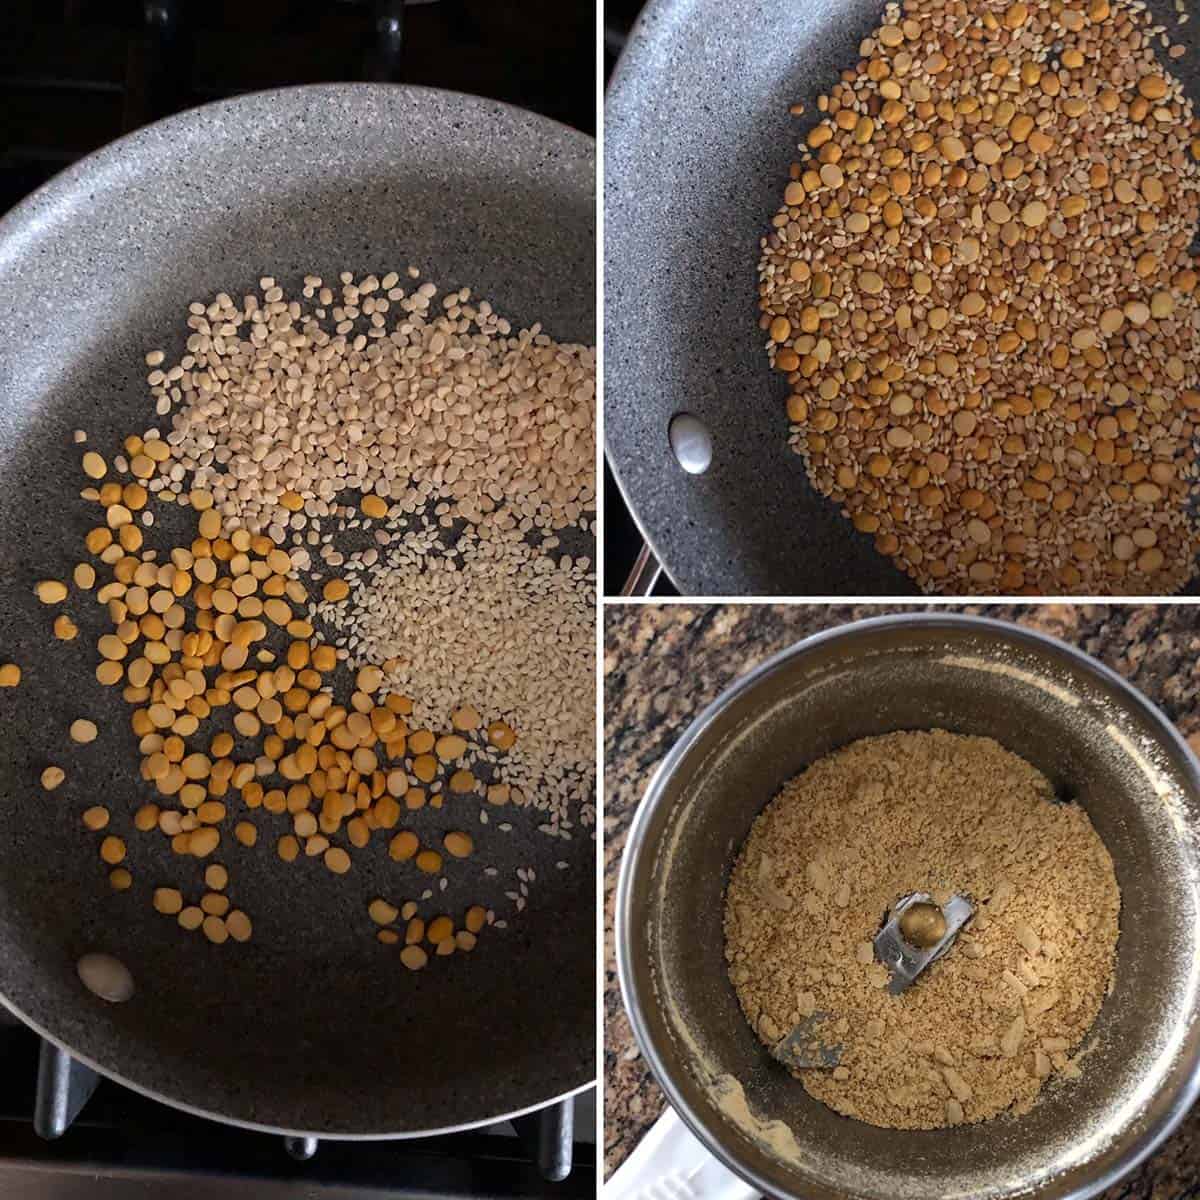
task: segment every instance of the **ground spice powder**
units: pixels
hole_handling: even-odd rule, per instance
[[[904,732],[860,740],[818,761],[787,783],[756,821],[737,859],[727,893],[724,921],[729,973],[746,1017],[762,1041],[771,1046],[814,1010],[833,1014],[821,1027],[822,1037],[843,1047],[838,1069],[796,1072],[808,1092],[838,1112],[881,1127],[925,1130],[1030,1110],[1048,1079],[1078,1077],[1086,1036],[1112,983],[1121,899],[1111,858],[1081,806],[1058,802],[1045,776],[992,739],[934,732]],[[891,905],[916,890],[943,902],[956,892],[969,896],[977,911],[950,950],[899,997],[887,993],[888,970],[874,959],[872,941]]]

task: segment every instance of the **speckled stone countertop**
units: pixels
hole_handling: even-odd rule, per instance
[[[632,814],[652,772],[694,715],[738,676],[800,638],[854,619],[926,606],[732,605],[673,604],[669,605],[609,605],[605,611],[605,899],[606,921],[605,1029],[605,1168],[609,1173],[621,1164],[662,1110],[665,1102],[636,1046],[620,1000],[613,957],[612,904],[618,868]],[[946,609],[1010,619],[1075,644],[1123,675],[1159,706],[1200,749],[1200,606],[1063,606],[937,606]],[[1104,1194],[1104,1200],[1171,1200],[1200,1196],[1200,1105],[1153,1158]]]

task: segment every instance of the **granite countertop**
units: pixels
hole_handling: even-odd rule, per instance
[[[911,605],[713,605],[687,604],[607,605],[604,612],[605,760],[605,1169],[609,1173],[622,1163],[664,1108],[664,1100],[637,1048],[621,1003],[613,958],[612,907],[618,867],[632,815],[653,770],[695,714],[732,681],[775,652],[808,635],[862,617],[935,606]],[[935,607],[1013,620],[1079,646],[1124,676],[1161,708],[1200,751],[1200,606],[1052,605],[1009,606],[963,605]],[[1171,1200],[1200,1195],[1200,1109],[1199,1105],[1155,1156],[1103,1194],[1104,1200]]]

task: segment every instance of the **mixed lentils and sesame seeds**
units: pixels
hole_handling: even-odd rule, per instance
[[[465,693],[487,713],[519,714],[521,738],[514,742],[504,733],[472,743],[461,763],[464,773],[494,768],[497,753],[505,756],[504,781],[486,789],[488,801],[536,808],[542,832],[568,839],[576,828],[594,825],[594,709],[593,576],[588,558],[551,557],[553,535],[534,541],[521,529],[495,530],[485,538],[469,527],[448,544],[440,524],[410,522],[377,559],[348,564],[349,587],[341,599],[321,602],[315,610],[353,663],[379,664],[388,686],[414,698],[414,718],[424,724],[435,722]],[[423,653],[414,656],[408,648],[419,644]]]
[[[1194,439],[1200,415],[1200,305],[1189,251],[1200,215],[1200,127],[1179,82],[1156,60],[1152,40],[1170,41],[1139,5],[1101,0],[997,5],[915,0],[886,10],[883,25],[860,45],[861,61],[817,104],[824,116],[807,134],[808,157],[794,166],[760,262],[761,321],[773,365],[788,376],[791,440],[815,486],[925,590],[1052,594],[1169,593],[1189,581],[1200,540],[1187,498],[1196,474]]]
[[[536,327],[514,334],[509,322],[462,288],[435,302],[436,288],[426,281],[406,294],[398,272],[357,281],[343,273],[336,290],[315,276],[305,277],[301,301],[289,300],[273,279],[261,279],[262,295],[192,306],[186,358],[148,376],[158,407],[175,411],[168,439],[178,460],[168,477],[186,474],[213,493],[215,508],[253,531],[266,531],[322,584],[318,612],[351,665],[382,667],[388,684],[412,696],[419,722],[437,721],[465,693],[490,712],[520,723],[522,735],[506,766],[512,802],[544,811],[543,831],[558,836],[594,824],[594,721],[593,616],[594,574],[589,556],[563,553],[561,541],[587,538],[594,504],[595,362],[590,347],[556,344]],[[365,535],[368,544],[343,554],[343,538]],[[346,487],[364,493],[358,506],[338,502]],[[485,741],[478,751],[488,760],[494,749]]]
[[[352,871],[353,855],[379,844],[404,873],[434,885],[396,906],[377,899],[368,908],[382,945],[400,945],[403,965],[418,970],[433,955],[472,950],[484,926],[507,927],[492,908],[473,903],[460,915],[419,916],[419,904],[448,889],[447,870],[477,858],[465,813],[444,830],[420,829],[417,812],[479,805],[479,823],[494,806],[526,806],[542,832],[566,840],[593,827],[593,576],[588,559],[557,552],[560,539],[588,535],[593,504],[594,355],[587,347],[556,345],[536,328],[519,332],[464,290],[447,297],[434,315],[432,284],[405,294],[393,272],[381,280],[343,277],[339,303],[317,277],[306,278],[303,296],[318,303],[309,316],[269,278],[238,307],[226,296],[191,306],[187,355],[169,368],[162,350],[145,356],[157,413],[176,410],[172,429],[128,436],[111,464],[95,449],[82,454],[86,501],[100,503],[105,517],[84,539],[91,557],[69,573],[77,593],[103,605],[113,629],[98,638],[97,681],[122,688],[141,753],[141,777],[158,795],[131,814],[135,831],[165,837],[175,855],[205,860],[205,892],[193,903],[175,886],[154,889],[153,907],[216,944],[251,939],[252,921],[225,893],[231,871],[214,860],[226,836],[251,849],[272,817],[287,829],[262,841],[283,862],[316,857],[337,877]],[[163,554],[145,543],[153,504],[191,509],[190,533]],[[125,840],[107,832],[98,848],[115,892],[132,887]],[[46,578],[34,590],[42,604],[58,608],[72,596],[67,583]],[[108,831],[110,809],[95,804],[81,815],[85,831]],[[68,729],[72,742],[88,746],[100,732],[81,716]],[[53,622],[56,638],[73,640],[79,628],[63,611]],[[63,785],[67,772],[53,764],[40,777],[47,792]],[[350,669],[347,701],[335,703],[335,672]],[[525,907],[530,868],[522,868],[514,912]],[[20,668],[0,667],[0,685],[17,686]],[[404,937],[389,926],[403,913]],[[343,554],[341,538],[361,543]]]

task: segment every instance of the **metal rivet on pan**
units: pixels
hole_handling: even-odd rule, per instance
[[[81,982],[96,996],[113,1003],[120,1003],[131,999],[135,989],[132,975],[125,965],[111,955],[93,952],[84,955],[78,960],[77,971]]]
[[[712,439],[705,425],[691,413],[681,413],[672,418],[668,430],[670,444],[675,457],[683,469],[692,474],[703,474],[712,463]]]

